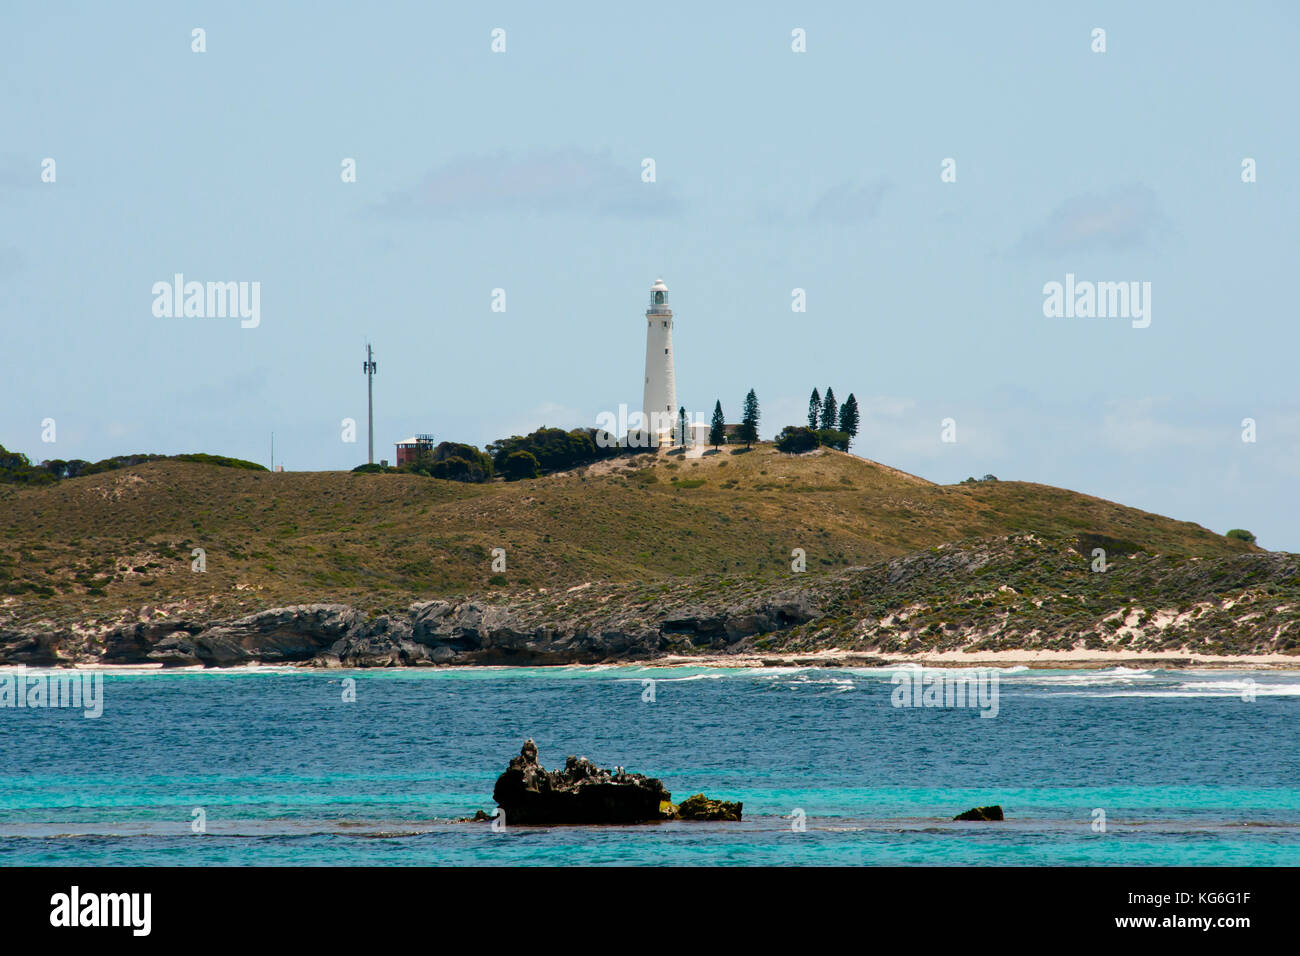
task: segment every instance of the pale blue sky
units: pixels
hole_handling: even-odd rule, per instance
[[[762,401],[764,437],[802,418],[811,387],[858,395],[865,417],[855,451],[942,483],[982,474],[1056,484],[1225,530],[1246,526],[1268,547],[1300,550],[1300,403],[1295,396],[1299,146],[1300,16],[1292,4],[923,4],[735,4],[731,13],[706,4],[25,4],[0,11],[0,278],[6,374],[0,380],[0,443],[39,459],[200,450],[268,461],[270,431],[290,469],[345,469],[365,460],[363,340],[376,346],[376,457],[415,430],[479,444],[540,425],[593,425],[599,411],[640,403],[646,290],[662,274],[672,292],[679,402],[707,414],[719,397],[732,421],[751,386]],[[261,327],[241,330],[237,319],[155,319],[150,287],[179,271],[189,279],[261,282]],[[1042,286],[1070,272],[1085,280],[1152,282],[1152,326],[1138,330],[1122,319],[1045,319]],[[339,440],[343,417],[362,425],[355,446]],[[957,419],[957,444],[939,442],[942,418]],[[1258,161],[1258,183],[1241,183],[1242,157]],[[57,160],[57,183],[39,182],[42,158]],[[939,182],[943,158],[957,159],[958,182]],[[1258,443],[1240,441],[1242,418],[1257,419]],[[340,182],[342,158],[356,158],[358,182]],[[791,313],[792,288],[807,289],[808,312]],[[1107,29],[1107,53],[1090,51],[1092,28]],[[57,443],[41,443],[41,419],[57,420]],[[207,53],[190,52],[193,27],[207,30]],[[490,52],[492,28],[506,29],[507,53]],[[656,159],[658,182],[641,183],[642,158]],[[807,53],[790,52],[793,28],[807,30]],[[489,310],[496,287],[507,290],[507,313]]]

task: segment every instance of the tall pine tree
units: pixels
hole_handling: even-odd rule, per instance
[[[687,415],[684,406],[679,408],[678,425],[677,431],[678,433],[678,439],[677,443],[679,447],[685,447],[687,443]]]
[[[808,428],[815,430],[818,428],[818,424],[821,412],[822,404],[818,390],[814,388],[811,394],[808,409]]]
[[[720,445],[725,443],[725,420],[723,411],[719,399],[716,403],[712,417],[709,435],[709,442],[715,449]]]
[[[828,387],[823,403],[822,409],[821,426],[822,429],[836,429],[838,425],[838,404],[834,396],[832,388]]]
[[[859,411],[855,396],[851,393],[841,408],[839,414],[839,430],[848,434],[850,441],[858,434],[860,419]]]
[[[745,397],[743,415],[739,437],[746,442],[747,449],[754,441],[758,441],[759,407],[755,392],[752,388]]]

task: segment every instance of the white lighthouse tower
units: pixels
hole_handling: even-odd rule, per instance
[[[644,392],[642,408],[644,417],[643,430],[648,432],[653,445],[671,444],[677,413],[672,338],[673,314],[668,301],[668,290],[660,277],[651,288],[649,306],[646,312],[647,327]]]

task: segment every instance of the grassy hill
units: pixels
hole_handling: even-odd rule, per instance
[[[638,587],[688,582],[693,590],[765,588],[797,579],[810,585],[853,566],[870,565],[944,545],[1022,534],[1075,543],[1081,552],[1100,542],[1115,556],[1136,551],[1185,558],[1221,558],[1257,550],[1197,526],[1058,488],[1008,481],[942,486],[848,454],[825,450],[803,456],[783,456],[768,445],[748,451],[727,449],[688,461],[670,454],[635,456],[532,481],[468,485],[404,474],[268,473],[162,460],[40,487],[0,487],[0,623],[134,621],[142,608],[211,619],[287,604],[342,601],[371,613],[398,611],[414,600],[474,595],[506,600],[591,582]],[[490,565],[492,548],[505,548],[508,570],[497,578]],[[791,550],[806,551],[807,575],[791,574]],[[206,551],[206,574],[191,571],[193,548]]]

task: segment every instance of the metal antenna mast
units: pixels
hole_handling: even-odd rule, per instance
[[[377,370],[377,365],[374,361],[371,347],[368,342],[366,346],[367,354],[367,359],[363,364],[363,372],[367,375],[368,391],[368,460],[369,464],[374,464],[373,445],[373,377]]]

